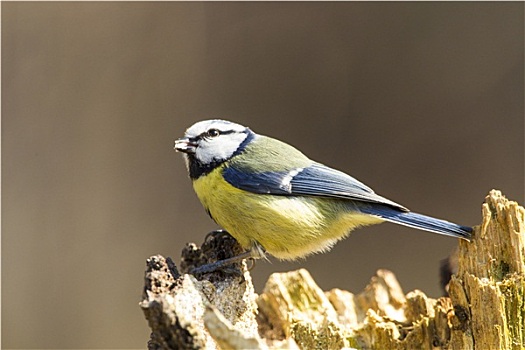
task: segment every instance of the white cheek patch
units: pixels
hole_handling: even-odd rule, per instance
[[[279,187],[289,193],[293,192],[292,191],[292,187],[291,182],[295,176],[296,176],[305,169],[303,168],[298,168],[291,171],[287,174],[283,178]]]
[[[205,164],[209,164],[215,161],[223,161],[228,159],[232,156],[242,143],[248,136],[248,134],[243,132],[244,133],[237,133],[221,135],[219,137],[212,139],[203,139],[200,143],[196,151],[196,158]]]

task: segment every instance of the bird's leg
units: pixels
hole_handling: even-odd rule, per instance
[[[245,259],[249,259],[253,261],[252,265],[249,269],[251,270],[255,264],[255,260],[261,258],[266,258],[266,254],[264,248],[257,242],[253,242],[251,249],[250,249],[232,257],[220,260],[197,267],[190,270],[190,273],[195,274],[199,274],[208,273],[220,270],[227,273],[235,274],[239,274],[240,270],[238,268],[231,266]],[[212,239],[224,239],[227,237],[232,238],[230,234],[223,230],[209,232],[205,239],[205,243]]]
[[[247,257],[246,259],[250,261],[251,265],[247,266],[247,270],[250,271],[255,267],[256,260],[259,259],[263,259],[267,261],[269,261],[266,251],[262,245],[258,242],[253,240],[251,249],[249,251],[251,252],[251,256]]]
[[[248,250],[236,256],[211,263],[197,267],[191,270],[190,273],[195,274],[210,273],[218,270],[222,270],[226,272],[231,272],[231,268],[226,268],[232,265],[238,263],[245,259],[254,258],[252,255],[252,251]]]

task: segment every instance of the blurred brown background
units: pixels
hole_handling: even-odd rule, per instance
[[[317,160],[352,174],[382,194],[417,211],[468,225],[480,224],[480,205],[491,188],[501,189],[509,198],[524,203],[524,3],[310,3],[137,3],[37,3],[2,3],[2,348],[145,348],[149,330],[139,307],[146,257],[159,253],[179,259],[180,249],[189,241],[201,243],[206,233],[215,228],[194,195],[180,155],[173,152],[173,142],[195,121],[220,116],[248,125],[257,132],[286,140]],[[439,297],[438,264],[457,244],[456,240],[388,224],[358,230],[328,253],[294,263],[259,262],[253,272],[258,291],[271,272],[307,267],[324,290],[337,287],[359,292],[378,268],[394,270],[406,292],[416,288]]]

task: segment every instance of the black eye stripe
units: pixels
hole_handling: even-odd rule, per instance
[[[219,134],[215,136],[224,135],[226,135],[235,133],[238,131],[232,130],[222,131],[218,129],[211,129],[207,131],[194,138],[190,138],[190,140],[196,140],[203,139],[207,137],[210,137],[210,131],[217,131]],[[243,131],[243,133],[246,133],[246,131]]]

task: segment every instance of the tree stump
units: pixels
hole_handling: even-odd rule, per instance
[[[186,273],[194,266],[236,255],[242,250],[231,237],[219,235],[206,240],[201,249],[190,243],[182,252],[181,275],[170,259],[154,256],[148,259],[143,297],[140,304],[152,331],[148,349],[327,349],[357,348],[368,349],[525,349],[525,210],[516,203],[508,200],[498,191],[494,190],[489,193],[482,208],[483,218],[481,226],[475,226],[472,242],[460,241],[458,252],[458,272],[452,276],[448,288],[450,297],[430,298],[417,289],[405,295],[392,272],[379,270],[364,290],[358,294],[336,289],[323,293],[305,269],[271,275],[262,293],[256,294],[245,262],[232,267],[238,271],[208,273],[196,276]]]

